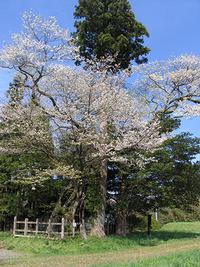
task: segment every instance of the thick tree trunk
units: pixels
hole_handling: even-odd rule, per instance
[[[101,203],[98,209],[96,217],[94,221],[94,224],[92,229],[91,230],[91,235],[99,237],[104,237],[105,235],[105,226],[104,228],[105,220],[105,216],[106,202],[107,184],[107,166],[108,162],[107,159],[103,159],[101,160],[100,173],[100,189]]]
[[[118,201],[119,205],[119,209],[118,209],[116,221],[117,221],[116,230],[116,234],[120,236],[126,236],[127,232],[128,234],[127,216],[128,212],[128,208],[127,203],[128,203],[127,194],[127,177],[126,175],[122,175],[121,180],[121,182],[119,190],[119,197]]]
[[[100,180],[99,184],[100,196],[100,200],[101,202],[98,208],[96,218],[95,218],[93,227],[91,231],[91,235],[97,236],[100,237],[104,237],[105,235],[105,219],[106,213],[105,215],[106,205],[107,185],[107,170],[108,164],[107,153],[107,149],[106,149],[108,141],[108,126],[107,121],[105,113],[102,120],[102,121],[100,125],[100,140],[101,148],[99,152],[101,156],[100,165]]]
[[[84,215],[82,214],[81,222],[80,227],[80,234],[83,239],[87,239],[87,236],[85,222]]]
[[[47,228],[46,232],[47,231],[49,237],[50,237],[52,232],[53,232],[53,227],[51,223],[55,221],[56,223],[57,221],[58,216],[57,213],[57,209],[60,205],[61,207],[61,201],[63,196],[65,192],[65,190],[63,190],[63,191],[60,195],[58,200],[54,208],[54,209],[51,214],[49,218],[49,222],[52,222],[48,224]]]
[[[80,202],[79,212],[80,226],[80,235],[83,239],[87,239],[86,227],[85,222],[85,195],[83,192]]]
[[[118,215],[116,229],[116,234],[120,236],[126,236],[127,232],[127,220],[126,213],[121,212],[123,213],[119,214]]]

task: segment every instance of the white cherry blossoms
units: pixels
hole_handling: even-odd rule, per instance
[[[23,90],[23,98],[16,103],[9,102],[1,107],[1,140],[6,136],[7,146],[1,141],[2,152],[8,148],[8,152],[31,149],[41,149],[52,156],[52,142],[59,153],[59,143],[55,143],[64,132],[72,136],[71,142],[78,145],[82,144],[90,147],[90,153],[86,156],[93,159],[98,158],[119,161],[126,159],[126,150],[131,149],[137,152],[142,151],[151,151],[159,146],[166,137],[160,134],[159,121],[157,114],[161,112],[173,112],[185,114],[187,109],[183,104],[189,107],[195,105],[195,110],[199,99],[200,61],[198,57],[184,56],[165,62],[149,64],[134,69],[140,77],[130,90],[126,89],[126,73],[108,74],[108,68],[90,69],[72,68],[72,64],[68,64],[67,60],[73,59],[76,49],[72,46],[66,30],[61,29],[57,24],[55,18],[45,20],[31,13],[25,13],[23,17],[24,25],[24,33],[13,35],[13,43],[0,50],[0,67],[14,69],[16,74],[20,76],[22,85],[15,90]]]

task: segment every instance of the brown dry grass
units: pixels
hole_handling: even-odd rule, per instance
[[[174,252],[179,252],[188,251],[200,248],[200,238],[184,241],[179,241],[175,243],[167,244],[162,244],[155,246],[150,247],[146,247],[124,250],[126,251],[121,251],[97,254],[76,255],[72,256],[62,256],[40,257],[30,257],[20,258],[16,261],[13,260],[8,262],[2,263],[2,266],[9,267],[13,266],[18,267],[79,267],[84,267],[94,265],[105,264],[110,263],[123,262],[134,261],[152,257],[167,255]]]

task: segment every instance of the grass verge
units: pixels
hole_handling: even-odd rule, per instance
[[[194,223],[171,223],[166,225],[158,231],[152,233],[152,238],[148,239],[145,233],[135,233],[125,238],[110,236],[102,239],[94,238],[89,238],[85,241],[78,238],[72,239],[67,239],[62,241],[58,240],[56,241],[38,238],[14,238],[7,233],[0,233],[0,247],[2,247],[20,252],[25,256],[17,259],[1,262],[2,266],[11,267],[9,266],[23,267],[21,266],[34,267],[38,266],[49,267],[53,266],[60,267],[71,266],[75,267],[92,266],[136,266],[136,261],[147,258],[159,257],[171,253],[175,251],[179,252],[197,249],[200,248],[200,225],[199,221]],[[166,266],[164,265],[155,265],[153,261],[152,265],[146,265],[149,266]],[[191,255],[196,261],[197,254]],[[165,265],[170,266],[186,266],[184,265]],[[147,264],[142,262],[137,264]],[[163,259],[163,261],[167,261],[168,259]],[[200,265],[191,265],[195,267]]]
[[[145,260],[135,261],[137,262],[130,262],[124,263],[126,262],[120,263],[116,263],[96,265],[90,266],[93,267],[199,267],[200,265],[200,251],[198,248],[197,250],[193,250],[188,252],[177,253],[173,253],[166,256],[149,258]]]
[[[120,251],[132,248],[155,246],[165,243],[172,243],[177,242],[181,240],[187,240],[195,238],[200,236],[200,222],[194,222],[188,223],[182,222],[184,223],[170,223],[164,226],[158,231],[153,232],[151,239],[147,238],[146,233],[138,232],[128,236],[125,238],[114,236],[109,236],[101,239],[92,237],[89,237],[86,241],[79,238],[68,238],[62,241],[60,240],[50,240],[42,238],[27,238],[17,237],[15,238],[10,235],[11,234],[0,232],[0,247],[4,247],[10,250],[14,250],[19,252],[35,254],[36,255],[70,255],[74,254],[97,253],[117,251]]]

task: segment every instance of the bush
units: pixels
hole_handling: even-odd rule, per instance
[[[141,215],[142,214],[137,214],[128,218],[129,231],[132,232],[139,230],[139,231],[143,231],[147,230],[148,220],[147,216]],[[161,225],[159,221],[156,221],[155,216],[153,213],[152,218],[152,230],[157,230],[161,228]]]
[[[164,208],[159,210],[158,218],[161,225],[171,222],[187,222],[199,221],[200,219],[200,206],[189,206],[187,209],[183,210],[184,209],[172,208]]]

